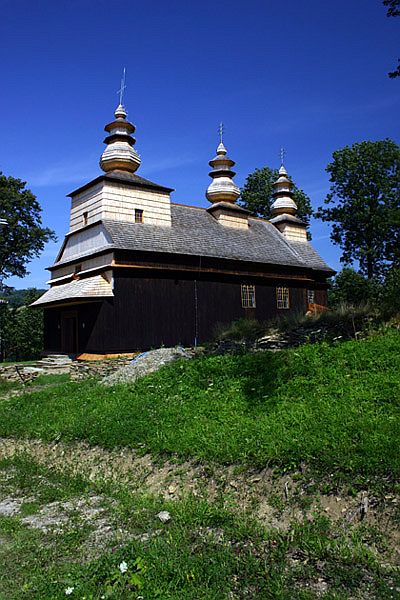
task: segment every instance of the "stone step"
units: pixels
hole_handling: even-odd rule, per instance
[[[55,358],[51,357],[46,357],[36,362],[38,363],[35,364],[41,364],[45,365],[50,364],[50,365],[55,364],[60,364],[64,365],[72,363],[72,359],[68,358],[70,357],[59,357]]]
[[[35,363],[35,367],[43,369],[47,373],[56,374],[60,374],[69,373],[71,365],[73,361],[68,355],[50,355],[43,358]]]

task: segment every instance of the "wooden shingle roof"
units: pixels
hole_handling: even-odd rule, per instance
[[[317,253],[309,242],[296,242],[287,240],[269,221],[249,217],[249,229],[238,229],[224,226],[217,222],[215,218],[204,209],[175,204],[171,204],[172,227],[142,223],[138,224],[112,220],[104,220],[91,227],[93,238],[102,230],[107,243],[97,250],[106,251],[115,249],[200,256],[257,263],[305,268],[332,273],[334,272]],[[75,255],[68,254],[68,261],[77,260],[95,252],[93,247],[88,240],[88,251]],[[53,266],[65,264],[61,254],[61,260]],[[72,233],[69,239],[77,234]]]

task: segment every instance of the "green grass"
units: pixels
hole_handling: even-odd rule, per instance
[[[304,461],[320,472],[337,473],[352,478],[356,475],[394,477],[400,472],[398,445],[400,431],[398,413],[400,398],[400,332],[391,330],[384,335],[335,345],[315,344],[281,352],[207,357],[173,364],[133,384],[106,388],[93,381],[62,384],[0,403],[0,435],[39,438],[46,440],[83,440],[109,448],[128,446],[161,455],[174,455],[224,463],[239,463],[261,467],[272,464],[288,470]]]
[[[35,379],[23,384],[21,380],[13,381],[0,380],[0,397],[5,396],[12,391],[17,391],[22,393],[36,387],[60,385],[62,383],[67,383],[70,379],[69,374],[52,374],[48,375],[44,374],[39,376]]]
[[[18,514],[0,517],[0,600],[62,600],[68,587],[74,588],[70,597],[88,600],[139,598],[153,600],[301,600],[394,599],[400,596],[400,579],[393,550],[398,514],[392,501],[399,472],[400,332],[390,331],[362,341],[308,345],[282,352],[204,357],[172,364],[134,384],[105,388],[95,381],[72,382],[65,376],[44,376],[25,388],[29,393],[0,402],[0,436],[62,441],[80,440],[107,448],[132,447],[156,456],[190,457],[201,462],[212,480],[213,463],[235,463],[239,468],[272,466],[291,471],[298,488],[290,487],[290,499],[285,498],[282,486],[286,477],[276,477],[277,486],[247,504],[247,513],[224,486],[216,485],[213,497],[200,484],[197,493],[167,498],[149,493],[147,483],[126,482],[121,469],[121,479],[111,480],[101,469],[95,477],[83,466],[72,476],[67,463],[54,461],[50,446],[48,467],[38,464],[41,449],[33,443],[37,453],[18,455],[0,460],[0,501],[8,497],[22,500]],[[329,518],[320,499],[331,492],[334,479],[346,482],[338,497],[349,512],[358,507],[357,491],[368,494],[372,507],[364,521]],[[33,529],[22,519],[41,515],[42,510],[67,501],[72,509],[60,531]],[[96,497],[102,509],[98,520],[84,517],[77,502]],[[259,503],[265,502],[274,512],[267,530],[256,518]],[[112,537],[100,541],[92,535],[105,524],[111,525]],[[163,525],[156,516],[161,509],[171,512],[171,521]],[[292,470],[303,461],[307,466],[306,475]],[[117,568],[123,560],[129,565],[125,575]],[[255,493],[250,480],[245,494]],[[380,485],[391,493],[377,494]]]
[[[22,456],[0,462],[0,474],[6,474],[7,494],[15,493],[36,497],[36,504],[26,505],[21,514],[0,518],[0,598],[6,600],[32,599],[37,600],[55,600],[64,598],[67,587],[74,588],[70,598],[91,599],[112,598],[118,600],[141,597],[151,600],[221,600],[235,598],[298,600],[310,600],[321,596],[315,587],[320,579],[326,587],[325,600],[343,600],[358,592],[362,598],[394,599],[393,588],[400,585],[399,577],[392,569],[382,564],[387,559],[383,551],[379,559],[375,550],[378,540],[373,531],[361,525],[348,530],[335,526],[324,516],[315,513],[312,519],[301,524],[293,522],[287,531],[271,530],[267,531],[247,514],[227,510],[220,499],[212,503],[189,495],[174,502],[125,490],[122,486],[114,486],[86,481],[36,465],[31,458]],[[113,503],[107,517],[113,519],[115,529],[120,528],[131,537],[130,541],[118,544],[111,540],[105,547],[95,546],[96,555],[88,559],[85,552],[94,524],[81,522],[78,514],[58,532],[33,530],[21,521],[31,510],[35,513],[49,502],[78,498],[89,491]],[[171,521],[163,525],[156,517],[159,510],[170,510]],[[121,574],[118,567],[123,560],[129,565],[126,574]],[[151,533],[146,542],[137,539],[139,535]]]
[[[0,378],[0,396],[4,395],[13,390],[18,389],[22,389],[22,383],[10,381],[2,380]]]

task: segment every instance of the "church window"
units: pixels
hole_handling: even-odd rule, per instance
[[[143,210],[141,209],[135,209],[135,223],[143,223]]]
[[[315,291],[313,290],[307,290],[307,296],[308,304],[314,304],[315,302]]]
[[[280,309],[289,309],[289,288],[285,287],[277,287],[276,289],[277,303],[277,308]]]
[[[88,212],[86,211],[84,212],[83,213],[83,225],[87,225],[88,221]]]
[[[245,284],[241,285],[241,295],[242,307],[245,308],[255,308],[256,306],[255,291],[255,286],[253,285],[252,285]]]

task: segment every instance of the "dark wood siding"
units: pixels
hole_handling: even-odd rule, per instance
[[[306,284],[301,287],[282,280],[276,283],[290,287],[290,309],[278,310],[276,306],[276,285],[253,278],[211,276],[199,273],[197,280],[191,275],[175,273],[168,277],[147,272],[141,273],[128,269],[116,269],[114,276],[114,297],[96,303],[76,304],[67,307],[45,309],[45,348],[47,352],[61,352],[60,324],[64,310],[77,310],[78,352],[99,353],[117,353],[178,344],[191,345],[209,340],[213,335],[217,326],[244,317],[265,320],[281,315],[306,311]],[[241,303],[241,283],[254,284],[256,291],[256,308],[244,310]]]
[[[61,312],[59,308],[46,308],[44,311],[44,348],[47,353],[61,353]]]

